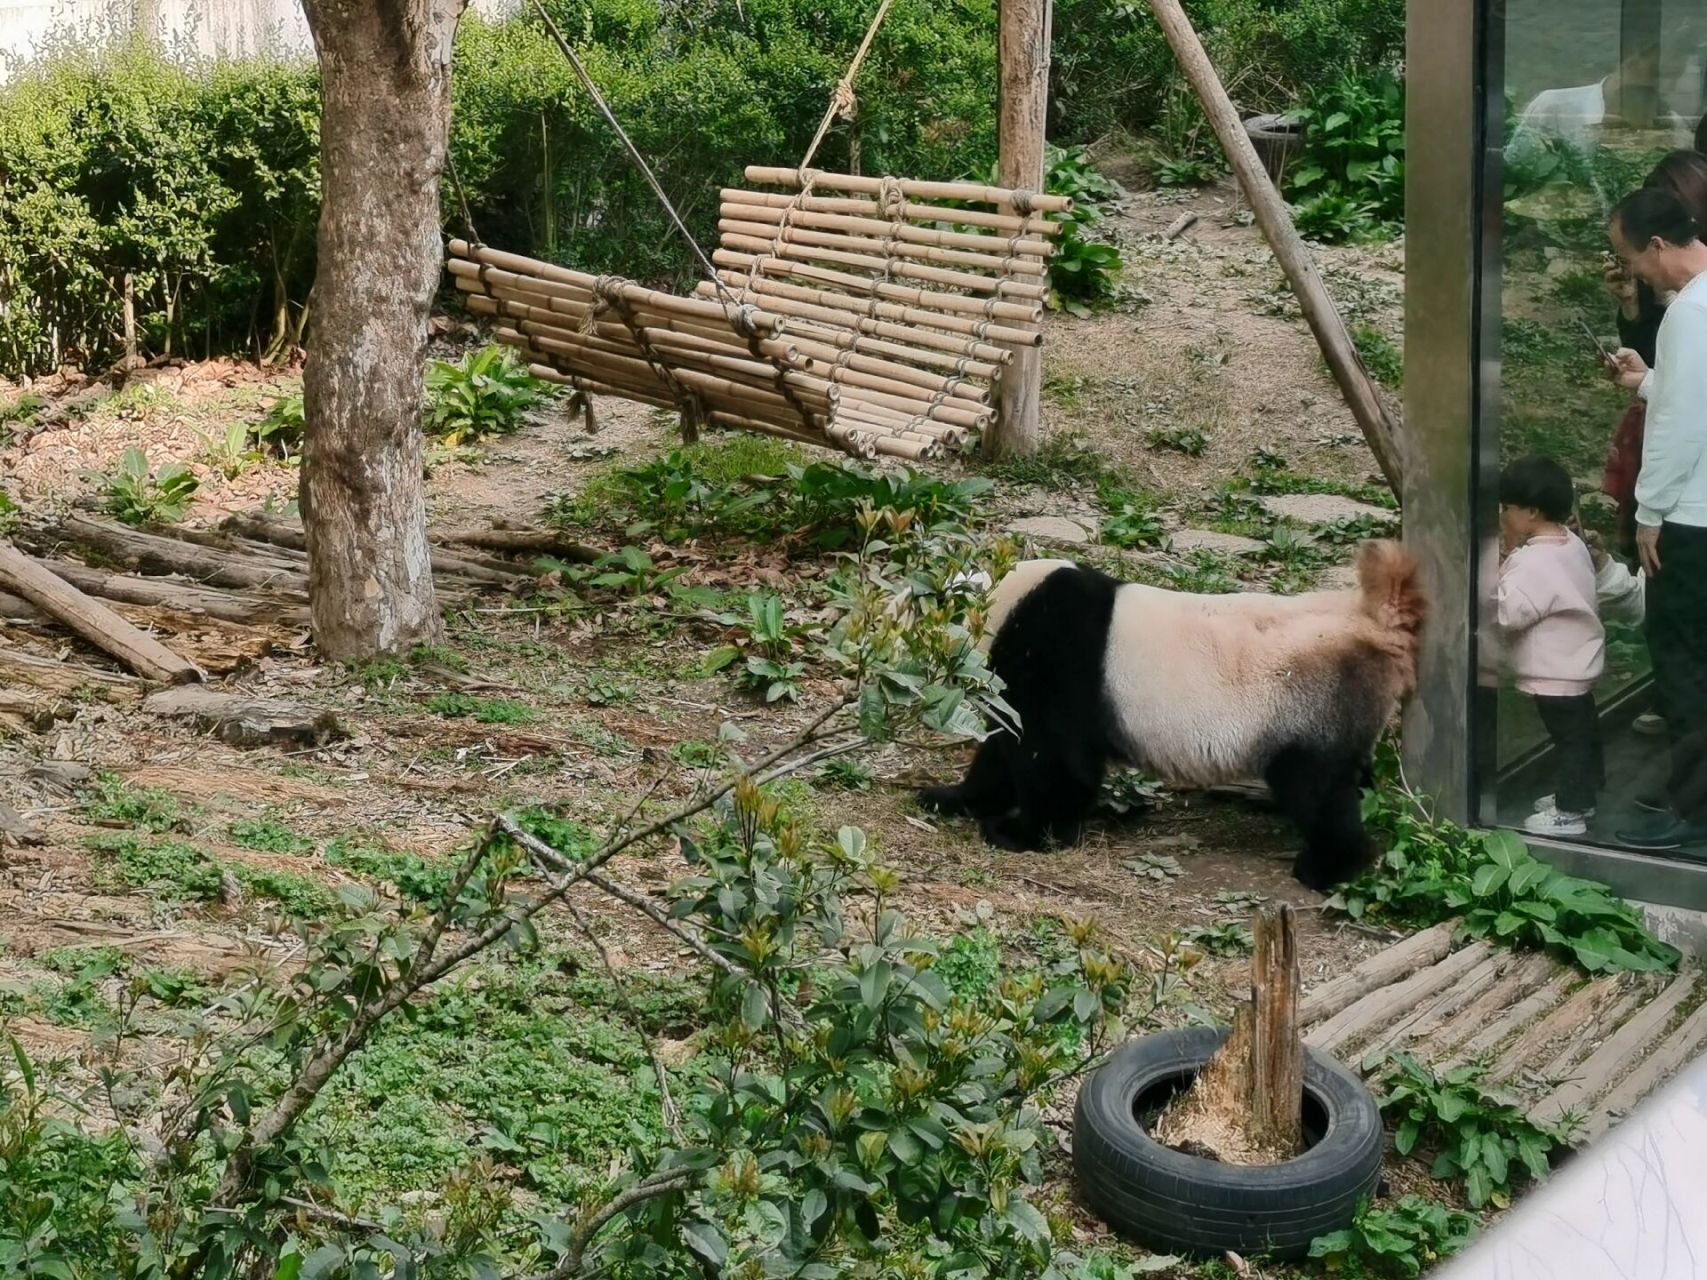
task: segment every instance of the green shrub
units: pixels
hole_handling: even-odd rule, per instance
[[[135,445],[124,450],[118,467],[112,472],[91,475],[101,489],[105,510],[124,523],[138,525],[174,522],[182,518],[199,486],[199,481],[185,464],[167,464],[154,471],[150,470],[146,453]]]
[[[1287,186],[1298,228],[1305,235],[1332,242],[1392,235],[1404,222],[1404,92],[1401,80],[1383,69],[1372,76],[1343,76],[1319,91],[1291,115],[1305,125],[1303,153],[1288,175]]]
[[[1328,1272],[1355,1280],[1399,1280],[1420,1275],[1425,1268],[1460,1251],[1474,1237],[1476,1217],[1421,1196],[1407,1195],[1388,1208],[1377,1209],[1367,1204],[1361,1206],[1351,1227],[1315,1238],[1310,1247],[1310,1258],[1321,1260]]]
[[[523,413],[551,398],[553,386],[533,376],[508,347],[489,344],[454,363],[440,360],[430,361],[425,374],[427,401],[425,429],[452,444],[476,441],[492,435],[510,434],[520,426]]]

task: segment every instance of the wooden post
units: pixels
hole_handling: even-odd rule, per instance
[[[1052,0],[999,0],[999,51],[998,185],[1041,193],[1044,177],[1045,130],[1050,57]],[[1040,403],[1042,372],[1040,351],[1034,347],[1014,349],[1012,362],[1004,369],[997,387],[998,413],[985,441],[985,451],[996,457],[1034,454],[1042,442]]]
[[[1290,905],[1265,905],[1252,919],[1253,949],[1250,1001],[1237,1008],[1232,1032],[1186,1092],[1156,1121],[1156,1139],[1173,1146],[1207,1148],[1217,1158],[1230,1163],[1258,1163],[1290,1158],[1301,1148],[1304,1048],[1299,1028],[1299,973],[1295,915]]]
[[[1283,201],[1260,161],[1238,114],[1178,0],[1150,0],[1151,7],[1221,144],[1259,226],[1289,282],[1333,376],[1395,496],[1402,496],[1397,426],[1364,367],[1309,252],[1293,224]]]

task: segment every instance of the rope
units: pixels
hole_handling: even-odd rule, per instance
[[[631,282],[621,277],[600,274],[595,280],[594,291],[597,301],[583,321],[584,331],[591,332],[594,311],[613,310],[631,335],[641,355],[673,397],[683,418],[684,433],[697,440],[698,424],[706,419],[704,407],[697,392],[680,381],[666,359],[647,341],[643,326],[636,324],[622,292]]]
[[[857,104],[852,85],[863,61],[894,0],[883,0],[876,13],[846,72],[833,89],[830,102],[819,126],[798,167],[803,171],[808,168],[820,144],[838,115],[851,116]]]
[[[722,296],[731,297],[722,283],[709,257],[695,239],[644,158],[618,121],[573,48],[561,33],[540,0],[532,1],[549,34],[569,62],[578,79],[641,173],[677,230],[696,256],[707,277]]]

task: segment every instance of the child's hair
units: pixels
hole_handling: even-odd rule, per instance
[[[1501,472],[1498,495],[1500,504],[1536,510],[1544,519],[1561,523],[1568,521],[1574,511],[1575,501],[1574,485],[1567,471],[1556,460],[1540,455],[1529,455],[1509,465]]]

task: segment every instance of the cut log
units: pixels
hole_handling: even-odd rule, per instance
[[[1564,1001],[1578,980],[1576,970],[1566,966],[1555,966],[1556,971],[1546,984],[1524,997],[1453,1050],[1441,1065],[1443,1069],[1461,1064],[1497,1047],[1507,1038],[1536,1019],[1547,1015]]]
[[[1292,1157],[1301,1146],[1304,1054],[1298,1019],[1299,975],[1295,916],[1290,905],[1264,906],[1252,919],[1253,952],[1250,1000],[1238,1008],[1231,1033],[1185,1093],[1164,1112],[1153,1128],[1157,1140],[1174,1146],[1201,1145],[1228,1163],[1263,1163]]]
[[[44,760],[31,767],[26,776],[31,781],[48,790],[64,796],[73,796],[93,779],[93,770],[88,766],[72,761]]]
[[[1448,921],[1415,934],[1401,942],[1372,956],[1347,973],[1316,988],[1304,1000],[1300,1014],[1301,1024],[1307,1027],[1335,1015],[1370,993],[1391,984],[1424,967],[1438,962],[1450,953],[1457,922]]]
[[[1417,1043],[1441,1027],[1496,983],[1502,972],[1516,963],[1511,952],[1496,950],[1431,1001],[1418,1001],[1414,1009],[1373,1039],[1363,1050],[1364,1058],[1379,1057],[1398,1049],[1414,1049]]]
[[[546,530],[498,527],[485,529],[471,528],[428,532],[435,542],[509,554],[550,555],[576,563],[592,563],[606,555],[604,551],[578,542],[560,533]]]
[[[480,559],[451,553],[434,546],[431,550],[431,564],[435,575],[453,575],[500,587],[514,587],[528,579],[517,565],[502,561]],[[280,547],[305,551],[306,535],[298,521],[255,513],[239,513],[222,522],[222,527],[240,533],[246,537]]]
[[[0,844],[23,845],[39,845],[45,842],[41,831],[25,820],[19,813],[4,802],[0,802]]]
[[[1645,1003],[1658,994],[1655,984],[1646,976],[1631,983],[1614,1002],[1596,1011],[1588,1023],[1564,1039],[1552,1059],[1538,1068],[1527,1069],[1525,1075],[1550,1083],[1567,1079],[1576,1074],[1573,1068],[1592,1053],[1606,1037],[1616,1031]]]
[[[70,699],[82,696],[93,696],[106,701],[123,704],[133,703],[142,696],[144,686],[140,681],[120,673],[75,663],[64,662],[0,647],[0,678],[13,687],[21,685],[58,698]]]
[[[203,614],[219,620],[254,625],[275,624],[294,627],[306,625],[309,617],[304,597],[238,593],[198,585],[183,579],[160,577],[139,577],[108,572],[66,559],[46,559],[42,563],[86,593],[121,602],[145,606],[159,606],[190,614]]]
[[[271,745],[316,746],[344,734],[334,714],[328,709],[277,700],[255,698],[198,687],[184,687],[155,693],[145,700],[142,711],[164,717],[188,720],[232,745],[245,748]]]
[[[1489,1068],[1487,1079],[1496,1083],[1508,1080],[1538,1051],[1563,1037],[1572,1035],[1601,1009],[1615,1001],[1635,981],[1629,974],[1611,974],[1587,982],[1556,1008],[1526,1029],[1510,1043]]]
[[[1546,983],[1562,966],[1545,953],[1535,953],[1524,957],[1504,972],[1498,981],[1449,1021],[1434,1029],[1417,1048],[1420,1056],[1432,1059],[1458,1046],[1462,1041],[1494,1024],[1500,1016]]]
[[[1669,1036],[1620,1083],[1611,1091],[1587,1119],[1577,1137],[1580,1144],[1597,1140],[1615,1120],[1627,1114],[1655,1088],[1698,1055],[1707,1039],[1707,1002],[1698,1006]]]
[[[51,729],[56,720],[73,718],[75,709],[63,701],[28,691],[0,687],[0,715],[12,718],[36,732],[44,732]]]
[[[1306,1042],[1327,1053],[1338,1053],[1385,1027],[1392,1020],[1450,986],[1463,974],[1485,960],[1493,948],[1486,941],[1477,941],[1397,984],[1371,993],[1309,1031]]]
[[[1576,1078],[1560,1086],[1540,1101],[1529,1113],[1532,1119],[1543,1124],[1557,1124],[1567,1112],[1578,1111],[1614,1085],[1638,1059],[1645,1048],[1668,1024],[1677,1008],[1694,992],[1698,975],[1692,971],[1677,976],[1661,995],[1647,1004],[1603,1043],[1577,1069]]]
[[[45,539],[50,544],[57,539],[97,552],[107,564],[154,574],[182,574],[201,584],[221,587],[258,588],[294,593],[306,598],[307,576],[299,572],[283,572],[269,564],[258,565],[240,553],[198,545],[117,524],[73,515],[62,520]],[[32,535],[27,545],[39,553],[44,550],[42,535]]]
[[[77,589],[4,541],[0,541],[0,583],[45,611],[93,645],[110,654],[140,676],[170,684],[193,683],[203,678],[198,668],[107,607]]]

